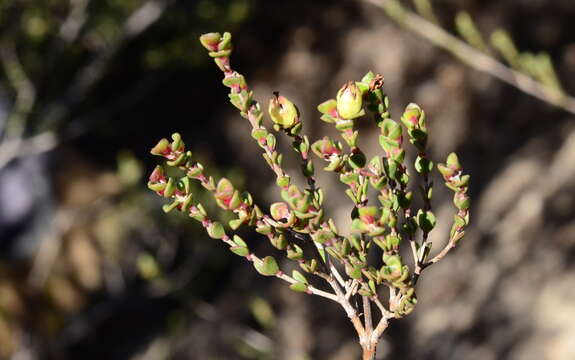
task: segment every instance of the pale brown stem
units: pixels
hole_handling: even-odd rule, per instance
[[[373,330],[372,318],[371,309],[370,299],[366,296],[362,296],[363,308],[364,315],[365,329],[367,333],[371,333]]]
[[[375,359],[376,350],[378,338],[374,339],[373,338],[374,333],[373,329],[370,299],[366,296],[362,296],[363,307],[365,327],[365,332],[363,337],[360,337],[360,343],[362,347],[363,351],[363,360],[370,360]]]
[[[376,351],[377,344],[371,344],[371,343],[364,347],[362,347],[363,351],[363,353],[362,360],[373,360],[375,359]]]
[[[407,10],[397,0],[364,0],[386,11],[389,17],[404,27],[428,40],[434,45],[447,51],[464,63],[473,68],[488,74],[518,89],[523,92],[549,104],[556,106],[571,114],[575,114],[575,98],[547,86],[518,71],[511,69],[496,59],[487,54],[472,47],[426,19]]]

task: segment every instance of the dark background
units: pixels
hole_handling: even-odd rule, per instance
[[[258,276],[249,264],[228,252],[224,245],[208,238],[197,223],[178,214],[161,212],[162,199],[146,189],[147,174],[158,162],[148,151],[159,139],[177,131],[213,176],[225,176],[252,193],[263,207],[279,198],[270,172],[249,134],[249,124],[233,111],[218,70],[197,41],[200,34],[212,31],[232,31],[234,38],[233,64],[247,79],[263,105],[276,89],[299,105],[307,133],[313,141],[334,130],[320,120],[315,105],[333,96],[342,84],[371,70],[384,75],[394,119],[411,100],[425,108],[430,124],[432,157],[438,161],[455,150],[472,179],[472,225],[461,247],[425,272],[418,286],[419,303],[413,315],[392,323],[380,344],[378,358],[425,359],[575,359],[575,180],[575,128],[572,114],[538,100],[469,67],[389,19],[384,12],[362,1],[236,1],[0,0],[0,45],[3,64],[0,80],[0,359],[351,359],[360,357],[353,328],[336,304],[291,291],[282,282]],[[467,10],[485,35],[500,27],[510,32],[520,51],[549,52],[566,93],[575,93],[575,40],[573,29],[575,3],[570,0],[542,1],[436,1],[432,3],[442,26],[453,33],[455,13]],[[336,178],[322,173],[319,179],[328,194],[327,203],[341,228],[348,222],[350,207]],[[453,216],[449,195],[437,180],[435,209],[440,222],[433,239],[441,245]],[[370,155],[378,152],[376,127],[367,120],[362,125],[362,146]],[[10,116],[18,116],[24,132],[13,138],[7,137]],[[260,251],[270,251],[264,239],[244,231],[243,236]],[[214,216],[225,218],[198,188],[198,197]],[[296,172],[297,160],[286,161],[288,171]],[[13,151],[13,139],[25,141]],[[281,146],[289,156],[287,140]]]

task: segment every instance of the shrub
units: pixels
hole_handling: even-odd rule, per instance
[[[416,303],[415,286],[423,270],[443,258],[463,238],[469,219],[469,198],[467,192],[470,176],[463,174],[457,155],[453,153],[448,156],[445,164],[436,165],[447,187],[453,191],[456,211],[448,242],[436,256],[430,257],[431,243],[428,236],[437,223],[431,206],[432,186],[430,175],[434,167],[426,151],[428,136],[425,113],[418,105],[412,103],[407,106],[399,122],[390,118],[388,98],[382,90],[383,76],[369,72],[359,81],[350,81],[339,90],[335,99],[328,100],[317,106],[322,120],[335,126],[344,142],[325,137],[311,143],[307,136],[301,134],[302,122],[298,109],[292,102],[277,93],[270,99],[268,110],[273,130],[264,124],[264,114],[243,76],[231,68],[230,60],[231,50],[231,34],[208,33],[199,39],[224,75],[223,84],[230,89],[229,99],[251,126],[251,135],[263,152],[263,157],[276,176],[276,183],[283,201],[271,204],[268,213],[255,204],[250,194],[237,188],[226,178],[214,179],[186,148],[179,133],[160,141],[150,152],[164,158],[166,167],[181,169],[182,177],[168,177],[162,167],[156,167],[150,176],[148,187],[172,202],[163,206],[166,212],[176,209],[201,222],[210,237],[222,240],[232,252],[252,262],[257,272],[265,276],[274,276],[289,283],[292,290],[322,297],[339,303],[357,331],[364,359],[373,359],[378,341],[392,319],[400,318],[412,312]],[[343,236],[332,219],[326,218],[323,206],[324,194],[316,182],[311,152],[327,163],[324,170],[339,175],[339,180],[347,186],[346,193],[353,203],[351,228],[348,236]],[[248,226],[264,236],[288,259],[297,263],[301,270],[293,270],[290,275],[282,271],[276,258],[271,256],[258,257],[241,237],[230,233],[242,226]],[[384,153],[369,160],[359,146],[356,122],[367,116],[366,111],[373,117],[381,132],[378,140]],[[295,185],[282,166],[283,156],[277,150],[277,133],[282,133],[292,141],[293,148],[301,159],[301,171],[307,183],[305,188]],[[222,209],[233,212],[235,218],[228,223],[230,231],[221,223],[210,218],[201,203],[195,203],[190,184],[198,180]],[[418,153],[414,163],[422,205],[417,208],[412,201],[413,179],[406,166],[403,133]],[[368,191],[371,186],[377,193],[377,202],[369,203]],[[411,253],[410,259],[400,253],[401,246],[409,246]],[[373,303],[381,313],[376,323],[371,311]],[[352,299],[361,298],[361,310]],[[370,253],[382,254],[376,262]],[[382,296],[387,287],[388,295]]]

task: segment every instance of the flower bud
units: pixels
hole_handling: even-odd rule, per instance
[[[461,171],[461,165],[459,161],[458,156],[454,153],[453,152],[448,155],[446,163],[448,167],[456,171]]]
[[[341,155],[342,149],[341,143],[335,142],[326,136],[322,139],[318,140],[311,145],[312,151],[319,157],[324,159],[328,159],[332,157],[332,155]]]
[[[419,105],[410,102],[407,106],[402,115],[401,120],[405,126],[409,129],[419,128],[420,129],[426,129],[425,116],[424,112]]]
[[[203,34],[200,38],[201,43],[207,50],[212,51],[217,51],[218,49],[218,45],[221,39],[221,34],[219,33],[206,33],[208,34]]]
[[[354,82],[348,82],[338,91],[337,96],[337,109],[339,116],[345,119],[352,119],[362,115],[362,93],[361,91]]]
[[[296,106],[292,102],[281,96],[276,91],[274,98],[271,99],[269,105],[269,114],[273,122],[281,128],[285,129],[289,129],[293,127],[299,123],[299,112]]]

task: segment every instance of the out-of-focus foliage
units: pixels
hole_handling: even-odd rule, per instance
[[[207,24],[233,29],[249,19],[256,1],[193,1],[131,0],[125,1],[57,0],[32,2],[3,0],[0,7],[0,194],[0,359],[18,355],[36,358],[125,358],[145,344],[144,339],[160,329],[171,327],[168,314],[213,290],[206,281],[212,272],[218,273],[226,264],[212,255],[209,244],[196,251],[192,238],[201,243],[195,227],[168,220],[180,232],[172,233],[163,230],[166,221],[157,221],[155,201],[142,191],[144,164],[132,154],[162,116],[172,116],[170,98],[187,89],[178,83],[167,96],[157,95],[177,73],[198,74],[206,62],[198,53],[197,38]],[[153,313],[130,338],[119,325],[131,317],[141,318],[138,310]],[[209,276],[194,284],[191,294],[175,296],[187,289],[201,267]],[[91,345],[107,327],[115,328],[97,349]],[[241,182],[241,174],[224,166],[222,172]],[[191,116],[183,110],[175,122]],[[147,104],[153,110],[151,115],[140,109]],[[212,155],[205,151],[208,163]]]

